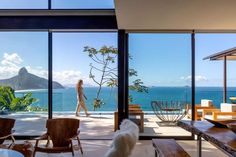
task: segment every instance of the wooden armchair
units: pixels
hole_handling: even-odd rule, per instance
[[[203,110],[203,115],[204,117],[206,113],[211,113],[212,115],[212,119],[215,120],[219,119],[218,116],[231,116],[230,120],[231,118],[235,118],[236,116],[236,110],[235,112],[236,105],[234,104],[221,103],[221,105],[220,109],[207,109]]]
[[[36,139],[35,150],[34,149],[33,157],[34,157],[37,151],[49,153],[57,153],[68,152],[72,152],[73,157],[74,155],[74,148],[72,140],[75,139],[77,140],[78,144],[77,143],[77,148],[79,148],[81,152],[82,155],[83,153],[83,152],[79,137],[79,133],[81,133],[77,130],[79,129],[80,120],[76,119],[68,118],[60,118],[56,119],[48,119],[46,124],[47,132],[47,133]],[[41,140],[47,140],[47,142],[46,146],[39,146],[39,141]],[[52,141],[52,146],[50,146],[50,141]]]
[[[5,118],[0,118],[0,147],[5,148],[7,147],[4,144],[3,146],[3,142],[6,140],[4,139],[11,138],[12,142],[8,147],[9,149],[15,142],[15,140],[13,136],[14,130],[11,129],[13,128],[15,123],[15,119]]]
[[[195,105],[195,120],[200,120],[205,117],[203,116],[207,113],[209,112],[203,112],[205,111],[213,109],[213,110],[217,108],[213,105],[212,100],[205,99],[201,99],[201,104]]]
[[[205,118],[203,117],[207,114],[206,113],[210,112],[214,110],[215,110],[217,109],[213,106],[207,106],[195,105],[195,120],[201,120],[201,118]],[[198,112],[201,110],[201,113]]]

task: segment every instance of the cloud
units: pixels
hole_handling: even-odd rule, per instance
[[[64,70],[62,71],[53,71],[53,81],[56,81],[63,85],[70,86],[74,86],[80,78],[84,80],[84,84],[90,85],[94,85],[94,84],[90,78],[84,76],[81,71],[75,70]],[[29,66],[27,66],[26,69],[31,73],[44,78],[47,79],[48,79],[48,71],[40,67],[32,68]]]
[[[23,59],[16,53],[5,53],[3,54],[3,58],[0,62],[0,79],[5,79],[10,78],[17,75],[20,69],[20,68],[24,67],[26,68],[28,72],[43,78],[48,79],[48,70],[43,68],[44,67],[38,66],[34,67],[28,66],[23,65]],[[91,85],[95,85],[94,82],[87,76],[86,78],[80,71],[76,70],[64,70],[62,71],[53,71],[53,81],[56,81],[64,85],[75,85],[79,79],[83,79],[84,80],[84,84]]]
[[[63,84],[77,84],[75,83],[79,80],[77,79],[83,79],[82,73],[80,71],[70,70],[65,70],[63,71],[53,71],[53,80],[59,82]]]
[[[48,70],[46,70],[41,67],[37,67],[33,68],[29,66],[25,66],[25,67],[29,73],[31,73],[40,77],[42,77],[46,79],[48,79]]]
[[[3,58],[3,60],[1,62],[2,65],[4,66],[19,67],[17,66],[23,62],[23,61],[20,56],[16,53],[8,54],[9,53],[4,53]]]
[[[195,77],[195,81],[198,82],[204,82],[208,80],[205,76],[198,75],[196,76]],[[191,77],[192,78],[190,75],[185,77],[184,76],[180,77],[181,80],[190,81],[191,81]]]
[[[3,56],[3,58],[1,62],[0,63],[1,63],[0,70],[0,79],[4,79],[9,78],[16,75],[18,72],[21,66],[20,65],[23,61],[23,59],[16,53],[4,53]]]
[[[84,76],[81,71],[75,70],[65,70],[61,71],[53,71],[53,81],[56,81],[62,84],[63,85],[67,85],[72,86],[70,85],[75,85],[79,79],[83,79],[84,80],[84,84],[92,85],[94,84],[90,78]],[[26,68],[28,71],[28,72],[38,76],[42,77],[46,79],[48,79],[48,71],[44,69],[41,67],[31,68],[30,66],[26,66]]]

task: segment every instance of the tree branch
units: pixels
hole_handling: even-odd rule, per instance
[[[93,68],[91,66],[90,71],[90,75],[91,77],[89,78],[93,78],[92,79],[95,83],[99,85],[99,84],[95,79],[93,73],[92,75],[92,70]]]

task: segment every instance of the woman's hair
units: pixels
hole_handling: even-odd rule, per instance
[[[81,85],[83,82],[83,80],[81,78],[79,81],[78,79],[77,87],[81,87]]]

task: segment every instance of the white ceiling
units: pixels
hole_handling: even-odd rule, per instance
[[[236,0],[115,0],[115,8],[118,26],[119,29],[134,30],[194,30],[236,30]]]

